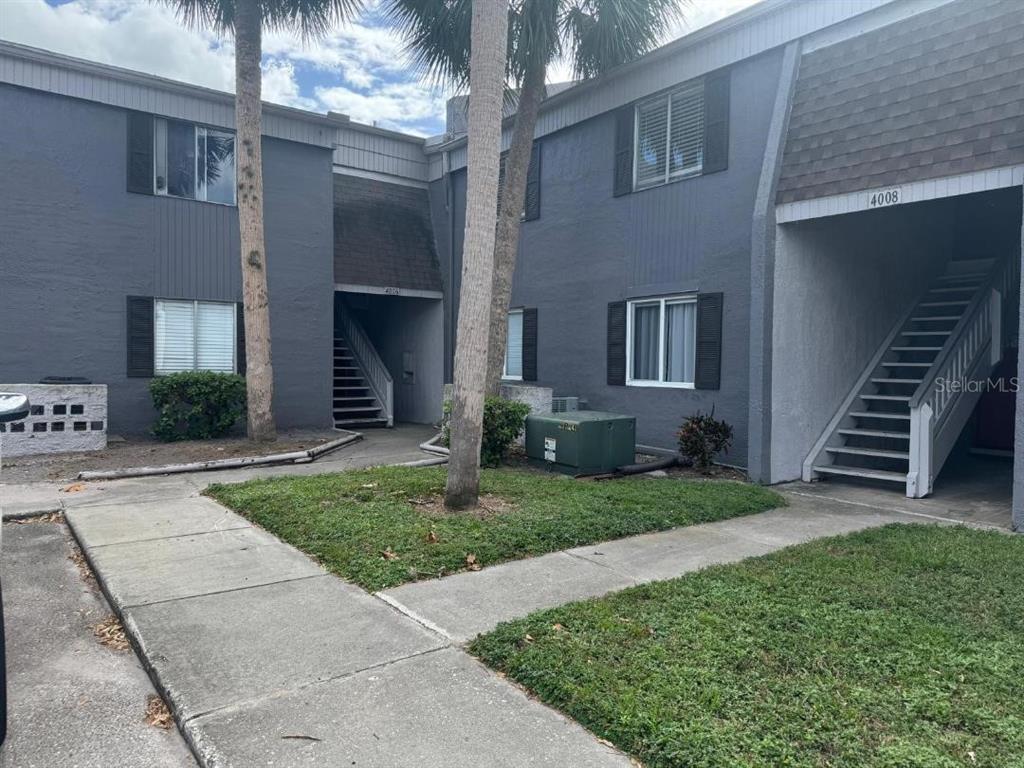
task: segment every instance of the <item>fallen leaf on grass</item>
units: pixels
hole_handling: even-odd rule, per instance
[[[112,615],[103,621],[93,626],[93,633],[98,639],[101,644],[114,650],[123,651],[128,650],[130,645],[123,626],[116,616]]]
[[[382,558],[390,561],[399,559],[399,555],[394,552],[389,546],[381,554]]]
[[[86,487],[84,483],[74,483],[61,489],[62,492],[67,493],[74,493],[79,492],[85,490]]]
[[[560,623],[554,623],[556,624],[552,625],[552,629],[556,631],[556,632],[560,632],[565,631],[565,626]]]
[[[435,544],[439,542],[439,538],[435,531],[432,530],[427,533],[426,539],[427,543]]]
[[[362,483],[361,488],[368,489],[372,489],[377,487],[379,485],[376,483],[366,483],[368,484],[363,484]]]
[[[482,568],[475,555],[471,553],[467,555],[465,560],[468,570],[473,571],[478,571]]]
[[[165,730],[169,730],[173,724],[173,718],[165,702],[158,696],[154,694],[150,694],[147,698],[146,714],[144,720],[146,724],[155,727]]]

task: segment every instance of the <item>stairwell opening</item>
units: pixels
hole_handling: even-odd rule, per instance
[[[1021,190],[1013,188],[780,225],[776,245],[772,377],[772,477],[776,482],[797,478],[874,484],[911,495],[983,500],[1009,515],[1013,484],[1018,343],[1020,326]]]

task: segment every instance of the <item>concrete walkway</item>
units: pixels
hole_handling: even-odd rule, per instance
[[[920,519],[878,509],[826,500],[819,501],[786,494],[790,506],[755,515],[617,540],[489,567],[477,572],[464,572],[436,580],[416,582],[385,591],[379,596],[397,609],[456,643],[464,643],[504,622],[543,609],[656,580],[670,579],[711,565],[734,562],[821,537],[832,536],[896,522],[920,522]]]
[[[441,636],[391,608],[383,601],[323,571],[308,557],[206,498],[185,497],[169,501],[122,501],[114,496],[111,504],[73,505],[65,515],[111,600],[178,718],[182,731],[204,766],[375,766],[381,768],[421,768],[446,765],[624,767],[632,763],[576,724],[531,699]]]

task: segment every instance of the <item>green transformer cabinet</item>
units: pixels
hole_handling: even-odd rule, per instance
[[[542,463],[557,471],[576,475],[599,474],[611,472],[618,467],[635,463],[635,417],[595,411],[569,412],[545,414],[532,414],[527,417],[525,442],[528,457],[535,462]]]

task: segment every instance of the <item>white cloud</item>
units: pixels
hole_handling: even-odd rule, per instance
[[[436,120],[444,113],[445,95],[416,82],[382,84],[366,94],[343,86],[321,87],[315,90],[317,101],[331,110],[342,112],[359,122],[379,125],[383,127],[403,130],[423,135],[437,132]]]

